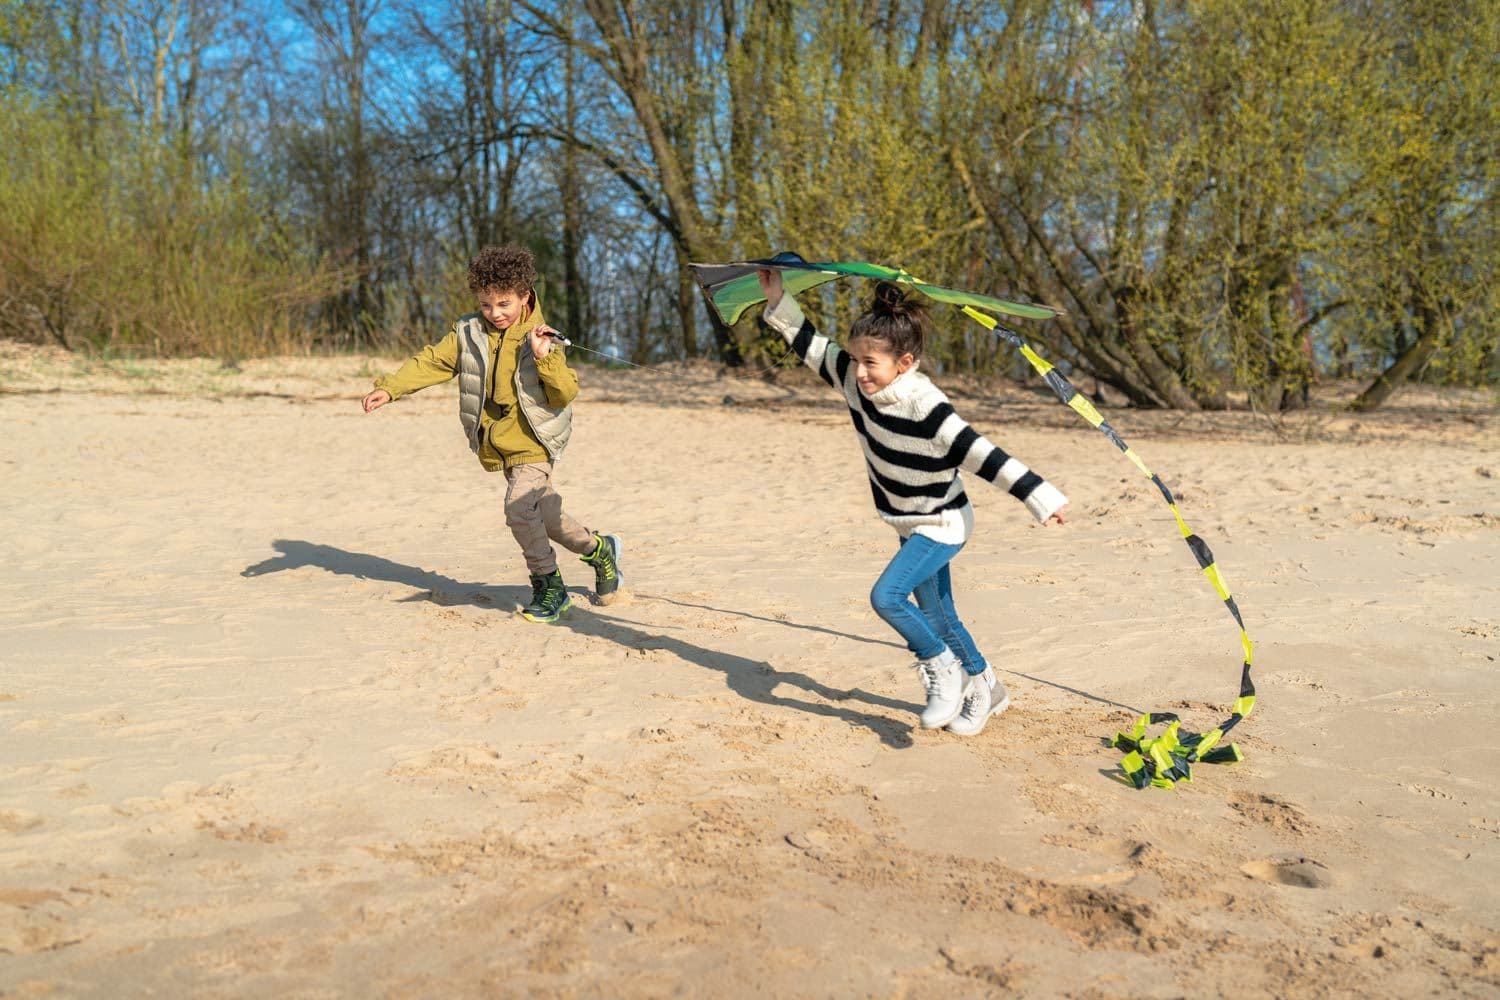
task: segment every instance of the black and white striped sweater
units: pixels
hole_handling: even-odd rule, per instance
[[[1002,488],[1021,501],[1040,523],[1067,503],[1067,498],[1024,464],[984,438],[957,414],[943,392],[913,367],[879,391],[866,397],[858,386],[851,357],[836,344],[818,333],[791,295],[784,295],[776,308],[765,313],[765,322],[783,336],[804,362],[844,396],[864,452],[875,505],[881,517],[905,537],[917,532],[949,544],[962,544],[972,531],[973,513],[958,470],[966,470]]]

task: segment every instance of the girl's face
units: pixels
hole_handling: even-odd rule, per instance
[[[478,293],[479,312],[493,325],[500,330],[506,330],[524,315],[530,304],[530,293],[522,293],[514,291],[489,289]]]
[[[878,392],[912,367],[916,361],[914,355],[908,352],[898,356],[894,355],[883,340],[866,337],[859,337],[851,340],[847,351],[854,366],[856,380],[862,392],[868,396]]]

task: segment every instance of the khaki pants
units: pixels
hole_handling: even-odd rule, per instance
[[[562,510],[562,498],[552,487],[551,478],[553,467],[550,462],[515,466],[504,470],[508,485],[504,505],[506,522],[522,550],[529,572],[533,575],[549,575],[557,569],[556,557],[550,541],[555,541],[576,554],[583,555],[592,551],[595,545],[594,534]]]

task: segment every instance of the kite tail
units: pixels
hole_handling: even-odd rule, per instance
[[[1061,400],[1102,433],[1157,487],[1174,516],[1180,533],[1238,627],[1244,656],[1240,690],[1228,719],[1206,733],[1183,731],[1177,714],[1168,712],[1148,713],[1139,717],[1129,733],[1117,733],[1111,744],[1125,752],[1120,765],[1125,777],[1137,788],[1150,786],[1171,788],[1177,781],[1191,781],[1192,763],[1228,763],[1243,759],[1237,744],[1223,742],[1225,736],[1252,711],[1256,698],[1251,673],[1254,645],[1244,626],[1242,616],[1209,547],[1184,521],[1171,491],[1126,443],[1096,409],[1054,366],[1036,353],[1019,334],[1000,324],[995,318],[969,306],[960,307],[964,313],[1017,348]],[[1147,737],[1147,727],[1165,724],[1166,728],[1159,736]]]

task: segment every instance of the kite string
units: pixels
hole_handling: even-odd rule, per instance
[[[580,345],[576,341],[568,343],[570,348],[584,351],[597,356],[610,363],[624,365],[634,368],[691,382],[703,384],[742,381],[762,378],[766,375],[779,369],[784,361],[792,355],[793,350],[790,346],[784,354],[769,366],[757,372],[741,375],[708,377],[694,376],[639,364]]]

